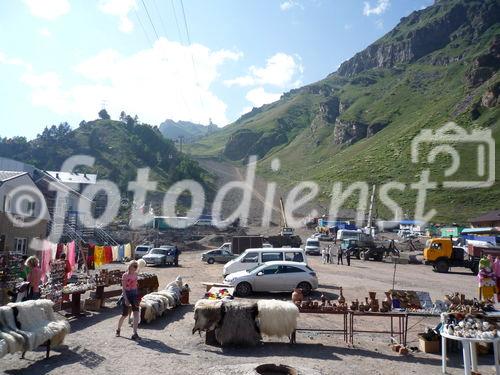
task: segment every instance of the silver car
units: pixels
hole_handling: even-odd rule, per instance
[[[302,288],[304,296],[308,294],[313,290],[318,288],[318,279],[314,271],[307,264],[287,261],[272,261],[248,270],[236,272],[225,277],[225,283],[235,288],[236,294],[240,296],[246,296],[254,292],[290,292],[295,288]]]
[[[145,255],[141,258],[146,261],[146,265],[161,265],[165,266],[165,265],[174,263],[174,257],[171,253],[171,249],[159,248],[153,248]]]

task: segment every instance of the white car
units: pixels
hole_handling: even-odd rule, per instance
[[[146,244],[142,244],[142,245],[137,246],[134,251],[134,257],[137,261],[137,259],[141,259],[144,255],[148,254],[151,249],[153,249],[154,246]]]
[[[295,288],[301,288],[304,295],[308,295],[312,290],[318,289],[318,279],[315,272],[307,264],[287,261],[272,261],[248,270],[236,272],[226,276],[224,282],[235,289],[236,294],[243,297],[255,292],[290,292]]]

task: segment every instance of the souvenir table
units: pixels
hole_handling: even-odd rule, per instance
[[[101,302],[100,306],[103,307],[105,299],[122,295],[121,281],[124,271],[120,270],[102,270],[96,277],[96,294],[95,298],[100,300]],[[105,288],[115,285],[119,285],[121,288],[105,291]]]
[[[348,310],[342,311],[326,311],[319,309],[307,309],[299,308],[300,314],[308,314],[331,315],[342,316],[343,320],[343,329],[331,329],[309,328],[297,328],[293,333],[290,342],[292,343],[296,343],[296,331],[311,332],[323,332],[338,333],[342,333],[345,342],[348,342],[349,334],[349,329],[347,315],[348,317]]]
[[[408,313],[404,312],[393,311],[387,312],[373,312],[349,311],[349,343],[353,345],[354,335],[356,333],[376,333],[385,334],[389,333],[391,335],[391,339],[395,339],[395,334],[397,334],[399,338],[399,343],[406,346],[406,342],[408,322]],[[361,330],[355,328],[355,317],[384,318],[390,318],[390,331],[378,330]],[[396,332],[394,329],[394,320],[396,317],[398,320],[398,329]]]
[[[452,340],[459,341],[462,345],[463,351],[464,373],[467,375],[471,375],[472,372],[477,373],[477,360],[476,343],[493,343],[494,355],[495,371],[496,375],[500,375],[500,371],[498,347],[500,342],[500,338],[497,337],[492,339],[467,338],[449,335],[449,334],[441,331],[442,349],[442,373],[445,374],[447,362],[446,360],[447,354],[447,350],[446,340]]]
[[[87,291],[95,289],[95,284],[86,282],[80,282],[75,284],[69,284],[64,287],[62,291],[62,296],[71,296],[70,301],[63,301],[62,306],[63,309],[70,309],[70,313],[66,314],[68,316],[80,317],[85,315],[81,311],[81,295],[86,293]]]

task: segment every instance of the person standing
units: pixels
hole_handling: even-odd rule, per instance
[[[122,279],[122,298],[123,296],[122,314],[119,320],[116,332],[116,336],[119,337],[121,332],[121,328],[124,321],[127,317],[131,307],[133,315],[133,331],[132,340],[140,340],[137,330],[139,321],[139,307],[138,284],[138,262],[134,260],[129,263],[128,271],[123,274]]]
[[[339,244],[337,251],[337,265],[342,264],[343,266],[343,251],[340,245]]]
[[[350,266],[351,250],[349,247],[347,250],[346,248],[346,257],[347,265]]]
[[[327,255],[326,253],[327,259],[327,264],[331,264],[332,262],[332,256],[331,245],[330,243],[327,247]]]
[[[322,257],[322,263],[325,264],[327,259],[327,251],[325,247],[323,247],[321,251]]]
[[[179,256],[180,252],[177,246],[176,244],[173,251],[174,251],[174,263],[175,267],[178,267]]]
[[[35,256],[31,256],[26,260],[25,264],[28,269],[27,278],[28,283],[29,281],[29,287],[27,299],[35,300],[40,298],[40,293],[39,286],[41,281],[42,275],[42,271],[39,265],[39,259]]]

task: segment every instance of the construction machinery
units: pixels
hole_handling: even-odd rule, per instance
[[[280,205],[282,220],[282,226],[279,235],[273,236],[269,236],[267,239],[270,244],[274,247],[277,248],[285,246],[296,247],[300,247],[302,243],[301,237],[294,234],[294,228],[288,226],[285,210],[282,198],[280,196]]]

